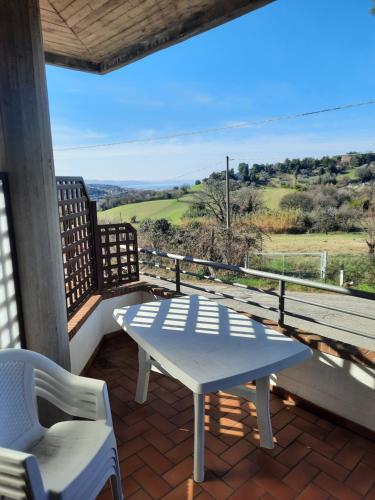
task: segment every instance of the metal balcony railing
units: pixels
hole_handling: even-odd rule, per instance
[[[367,292],[288,276],[246,268],[240,266],[228,264],[165,252],[155,249],[139,248],[139,252],[146,255],[164,258],[174,262],[174,267],[147,260],[139,260],[139,264],[144,264],[148,267],[153,267],[166,270],[175,273],[174,279],[142,271],[141,274],[174,283],[177,292],[180,293],[182,286],[214,294],[225,298],[234,300],[276,313],[279,326],[285,326],[285,316],[289,316],[294,318],[337,330],[339,330],[371,339],[375,339],[375,333],[363,332],[347,327],[342,324],[334,324],[299,313],[286,308],[286,300],[350,315],[356,317],[375,321],[375,314],[368,314],[350,309],[342,308],[327,304],[322,304],[313,300],[297,297],[286,293],[287,284],[292,284],[311,289],[320,290],[335,294],[354,297],[369,300],[369,311],[375,311],[375,293]],[[182,268],[180,263],[188,263],[197,266],[241,274],[260,278],[278,283],[278,291],[266,290],[236,282],[223,278],[206,275]],[[181,275],[194,277],[201,281],[205,280],[250,290],[278,298],[277,299],[277,307],[265,305],[250,299],[238,297],[216,289],[211,289],[192,282],[181,281]]]

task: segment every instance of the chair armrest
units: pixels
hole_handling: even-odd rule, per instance
[[[41,477],[37,461],[33,455],[15,450],[0,447],[0,498],[3,496],[7,498],[24,498],[36,500],[44,500],[46,496]]]
[[[94,420],[105,420],[108,425],[112,426],[112,420],[107,388],[106,383],[100,380],[83,377],[72,374],[50,360],[43,357],[39,366],[35,366],[35,392],[37,396],[47,400],[65,412],[73,416]]]

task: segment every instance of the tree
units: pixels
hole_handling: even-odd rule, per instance
[[[371,8],[371,11],[370,11],[372,15],[375,15],[375,5]],[[373,0],[374,5],[375,3],[375,0]]]
[[[210,178],[199,191],[192,193],[189,203],[191,206],[190,214],[195,214],[200,215],[204,212],[210,217],[212,217],[219,223],[223,224],[226,220],[226,201],[225,182],[217,179]],[[260,194],[253,189],[245,188],[241,189],[241,183],[230,179],[230,211],[232,215],[249,212],[260,208],[262,203]]]
[[[240,177],[240,181],[241,180],[244,182],[248,182],[249,180],[249,166],[247,163],[243,163],[243,162],[238,165],[238,173]]]
[[[193,207],[200,207],[204,206],[207,212],[220,223],[224,223],[226,219],[226,207],[225,184],[221,180],[211,179],[206,182],[201,190],[193,193],[190,203]]]
[[[208,179],[204,179],[204,181],[225,181],[226,177],[226,170],[223,170],[219,172],[213,172],[209,175]],[[229,178],[232,180],[236,181],[238,178],[234,170],[234,168],[230,168],[229,171]]]
[[[174,239],[169,242],[170,250],[176,252],[204,259],[238,265],[243,265],[245,258],[250,252],[258,251],[262,250],[263,232],[250,221],[234,221],[229,233],[223,225],[211,219],[210,221],[194,221],[176,229],[175,227]],[[214,270],[207,267],[206,272],[210,274],[214,274]]]
[[[246,188],[246,187],[239,190],[234,193],[233,200],[234,204],[238,207],[238,214],[244,214],[253,213],[263,208],[263,198],[261,193],[259,190],[252,188]]]

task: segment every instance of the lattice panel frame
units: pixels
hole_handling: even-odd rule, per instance
[[[99,234],[99,260],[100,258],[102,284],[103,288],[110,288],[122,285],[130,282],[139,280],[138,247],[137,242],[137,233],[134,227],[128,223],[117,223],[115,224],[106,224],[97,226]]]
[[[57,186],[58,204],[63,260],[66,299],[68,318],[72,315],[76,310],[97,287],[97,282],[95,260],[95,251],[93,221],[95,218],[84,182],[81,177],[56,177]]]
[[[20,282],[20,276],[18,266],[11,202],[9,187],[8,174],[4,172],[0,172],[0,311],[0,349],[11,348],[27,348],[22,311],[22,304]]]

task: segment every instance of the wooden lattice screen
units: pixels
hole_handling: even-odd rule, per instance
[[[81,177],[56,177],[57,189],[65,284],[65,288],[68,318],[72,316],[80,306],[94,291],[116,287],[139,279],[137,236],[136,230],[129,223],[97,225],[96,206],[95,201],[90,201],[84,181]]]
[[[66,298],[68,317],[70,317],[79,306],[97,287],[97,282],[95,260],[94,225],[95,216],[83,179],[79,177],[56,177],[57,186],[60,228],[61,234]]]
[[[135,229],[129,223],[119,223],[115,224],[98,225],[99,235],[99,253],[100,277],[103,281],[103,288],[109,288],[118,286],[139,279],[138,251],[137,244],[137,234]]]

